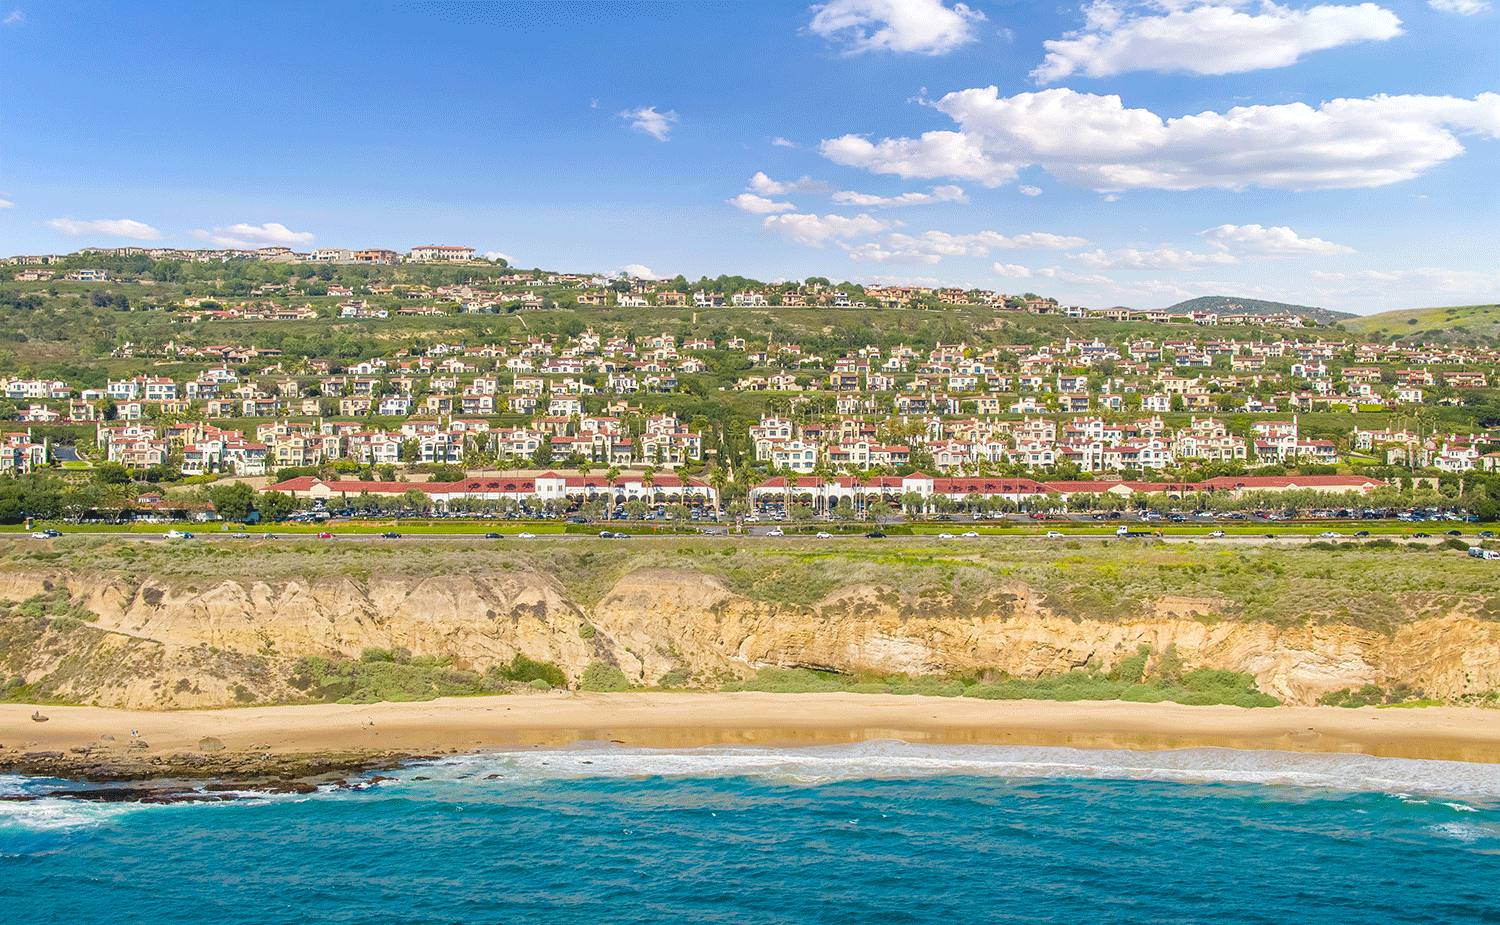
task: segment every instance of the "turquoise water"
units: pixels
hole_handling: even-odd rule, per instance
[[[15,923],[429,923],[808,923],[1428,923],[1500,922],[1500,766],[1212,749],[1141,753],[1048,748],[940,747],[881,743],[787,750],[732,747],[663,751],[596,746],[455,758],[410,768],[365,790],[163,806],[90,804],[68,801],[0,802],[0,910]],[[40,790],[57,783],[0,777],[0,794]]]

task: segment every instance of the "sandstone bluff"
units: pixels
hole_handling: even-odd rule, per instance
[[[38,595],[62,596],[98,615],[90,624],[56,620],[35,638],[6,640],[7,673],[31,682],[51,676],[57,699],[125,708],[167,709],[298,701],[303,695],[287,682],[292,662],[304,655],[356,658],[369,646],[451,658],[454,666],[478,671],[508,663],[517,653],[559,665],[572,680],[598,661],[617,665],[632,683],[653,684],[673,669],[690,669],[701,677],[743,677],[767,666],[941,674],[986,671],[1031,678],[1088,665],[1107,668],[1146,644],[1159,653],[1172,644],[1186,664],[1250,672],[1263,690],[1291,704],[1308,704],[1327,691],[1366,684],[1410,684],[1444,700],[1500,687],[1500,624],[1487,620],[1480,601],[1456,601],[1434,614],[1429,601],[1409,601],[1404,620],[1381,632],[1334,621],[1291,625],[1230,619],[1237,604],[1224,598],[1162,597],[1141,601],[1130,616],[1100,620],[1059,609],[1051,595],[1018,579],[979,601],[907,592],[874,581],[838,587],[812,603],[766,602],[733,591],[718,577],[690,569],[638,568],[625,572],[591,603],[579,599],[553,574],[517,571],[426,577],[225,578],[200,589],[159,580],[51,569],[23,570],[0,575],[0,598],[20,602]]]

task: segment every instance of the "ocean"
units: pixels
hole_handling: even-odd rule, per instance
[[[522,923],[1215,923],[1500,923],[1500,765],[1211,749],[1145,752],[873,743],[788,749],[727,746],[665,751],[584,743],[568,748],[458,756],[408,767],[362,789],[172,805],[105,804],[56,799],[0,803],[0,911],[13,923]],[[62,783],[0,776],[0,796],[46,791]]]

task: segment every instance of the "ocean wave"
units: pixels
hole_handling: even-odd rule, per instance
[[[1209,783],[1246,783],[1361,792],[1500,799],[1500,765],[1337,754],[1242,750],[1216,747],[1150,751],[1072,749],[1067,747],[922,745],[893,741],[874,741],[855,744],[783,749],[747,746],[713,746],[691,749],[653,749],[586,743],[564,748],[486,753],[450,757],[408,768],[396,776],[403,783],[419,776],[432,780],[480,780],[539,781],[548,779],[664,777],[755,777],[810,784],[847,780],[964,775],[1013,779],[1087,779]]]

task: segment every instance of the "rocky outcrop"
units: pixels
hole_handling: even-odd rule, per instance
[[[1291,703],[1308,703],[1329,690],[1372,683],[1388,687],[1402,682],[1444,699],[1500,688],[1500,626],[1465,610],[1461,601],[1435,617],[1414,602],[1411,618],[1388,634],[1315,618],[1293,626],[1238,621],[1234,601],[1182,597],[1143,601],[1135,617],[1095,620],[1052,610],[1047,595],[1019,581],[982,601],[948,601],[874,584],[839,588],[810,606],[768,602],[735,593],[711,575],[686,570],[640,569],[623,575],[595,604],[579,603],[550,575],[521,572],[398,579],[227,580],[199,591],[152,579],[136,584],[119,577],[60,572],[0,574],[0,597],[14,601],[61,590],[99,616],[93,624],[55,627],[4,654],[11,671],[29,682],[45,676],[64,677],[56,691],[66,699],[132,708],[181,708],[297,699],[301,694],[287,685],[290,664],[302,655],[356,658],[370,646],[452,658],[455,667],[483,672],[518,655],[558,664],[572,680],[598,660],[616,664],[634,683],[654,683],[669,672],[688,670],[700,679],[745,676],[770,666],[917,674],[997,672],[1029,678],[1089,665],[1106,668],[1147,645],[1158,654],[1173,645],[1184,664],[1251,672],[1263,690]]]

